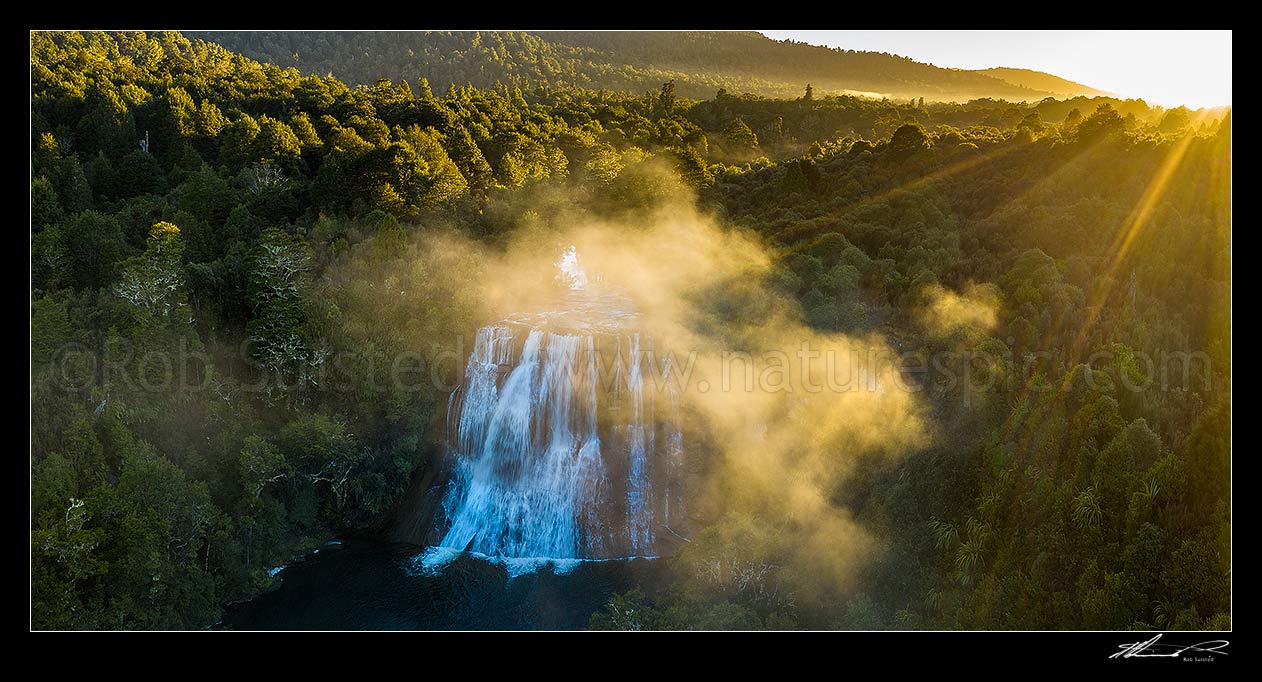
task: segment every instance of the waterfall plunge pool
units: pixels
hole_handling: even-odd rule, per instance
[[[592,613],[601,610],[613,594],[661,582],[665,563],[651,558],[604,560],[502,559],[435,548],[361,540],[352,540],[289,565],[279,576],[281,586],[250,601],[229,606],[220,627],[237,630],[584,630]]]

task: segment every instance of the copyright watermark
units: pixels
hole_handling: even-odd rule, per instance
[[[896,352],[884,345],[839,348],[806,340],[794,347],[759,351],[659,349],[651,345],[631,351],[628,343],[613,348],[593,343],[565,353],[551,351],[546,344],[532,350],[538,357],[528,357],[523,339],[515,337],[492,361],[477,340],[457,335],[448,343],[390,353],[381,350],[299,351],[284,362],[260,360],[249,341],[241,343],[230,357],[193,347],[182,338],[173,351],[138,351],[130,341],[117,339],[100,349],[73,342],[58,349],[49,360],[52,380],[71,391],[109,384],[133,391],[170,393],[221,390],[230,379],[234,393],[274,393],[309,387],[375,393],[450,392],[468,381],[468,370],[496,373],[498,382],[520,366],[561,375],[611,391],[634,380],[647,389],[681,393],[746,392],[808,394],[880,391],[959,393],[965,397],[996,391],[1061,391],[1074,381],[1093,391],[1130,392],[1184,390],[1211,391],[1214,378],[1209,355],[1201,351],[1175,350],[1155,353],[1099,351],[1081,361],[1088,371],[1068,372],[1050,370],[1063,359],[1053,350],[1016,354],[953,350]],[[215,368],[228,365],[247,369],[224,374]]]

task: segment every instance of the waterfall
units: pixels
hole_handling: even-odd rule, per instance
[[[679,514],[678,478],[683,439],[677,421],[678,399],[674,391],[660,393],[644,381],[654,362],[651,345],[645,343],[629,300],[611,293],[591,291],[572,248],[558,265],[568,292],[559,310],[515,316],[480,329],[467,362],[464,381],[449,403],[449,439],[454,466],[442,504],[441,540],[433,555],[448,561],[460,551],[509,560],[582,560],[657,555],[658,521],[668,523]]]
[[[630,366],[626,381],[630,395],[631,419],[628,426],[630,446],[630,465],[627,483],[627,517],[630,546],[633,552],[639,552],[652,544],[652,510],[646,504],[648,488],[646,457],[646,440],[643,389],[643,377],[641,371],[641,358],[638,333],[632,337]]]

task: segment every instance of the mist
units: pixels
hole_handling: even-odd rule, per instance
[[[546,309],[566,287],[556,266],[570,247],[591,286],[628,296],[640,318],[638,327],[651,341],[642,353],[654,376],[654,390],[677,393],[684,420],[684,445],[690,464],[686,484],[690,520],[678,552],[685,579],[703,590],[771,593],[790,601],[844,594],[853,588],[865,564],[881,552],[882,538],[855,520],[836,495],[865,458],[894,461],[927,444],[930,434],[923,407],[889,360],[894,355],[881,336],[829,334],[808,327],[797,304],[770,286],[777,253],[754,234],[730,227],[700,209],[689,193],[682,192],[645,210],[603,217],[574,201],[549,200],[550,212],[516,206],[528,218],[495,244],[476,240],[455,230],[417,231],[407,260],[392,267],[424,270],[430,281],[465,282],[477,292],[467,297],[470,329],[511,314]],[[985,308],[970,299],[941,292],[929,312],[933,325],[977,318]]]

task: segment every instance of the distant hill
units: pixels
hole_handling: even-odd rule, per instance
[[[452,85],[541,84],[639,92],[658,89],[665,80],[674,80],[680,96],[709,99],[720,88],[772,97],[801,97],[809,83],[817,95],[852,94],[899,99],[924,98],[929,101],[965,101],[982,97],[1030,102],[1050,96],[1098,92],[1046,74],[1023,71],[1018,81],[988,73],[939,67],[892,54],[835,49],[793,41],[776,41],[756,32],[450,32],[362,31],[332,32],[262,32],[186,32],[189,36],[208,40],[255,59],[322,75],[330,73],[348,82],[368,84],[383,78],[417,84],[422,76],[439,92]]]
[[[1064,96],[1113,96],[1113,93],[1097,89],[1047,73],[1028,69],[1000,67],[977,70],[971,72],[996,78],[1017,85],[1037,90],[1041,90]]]

